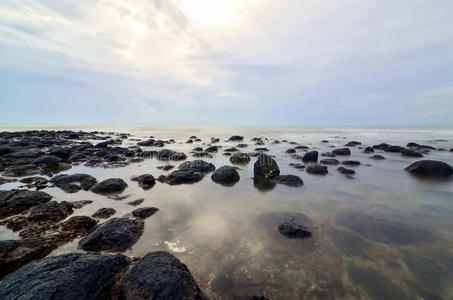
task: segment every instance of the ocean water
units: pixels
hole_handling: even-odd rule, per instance
[[[75,166],[64,173],[85,173],[94,175],[99,181],[118,176],[129,184],[123,195],[130,195],[127,199],[119,201],[84,191],[69,195],[56,187],[43,190],[59,201],[93,200],[93,203],[75,211],[74,215],[90,215],[100,207],[112,207],[118,212],[113,216],[120,217],[136,209],[125,203],[140,198],[146,198],[141,206],[154,206],[160,210],[145,221],[145,230],[139,241],[123,254],[130,256],[142,256],[152,251],[163,250],[171,252],[187,265],[202,289],[211,299],[248,299],[253,295],[263,295],[272,299],[453,299],[453,180],[431,180],[416,178],[403,169],[417,159],[377,150],[386,160],[376,161],[356,147],[351,147],[351,156],[343,159],[359,160],[362,164],[354,169],[357,173],[352,180],[337,172],[335,166],[330,166],[327,176],[315,176],[289,166],[290,163],[302,163],[284,151],[295,146],[288,143],[256,145],[250,139],[254,137],[293,141],[324,154],[353,140],[362,142],[363,146],[370,146],[384,142],[404,146],[410,141],[445,149],[431,151],[424,159],[440,160],[453,165],[453,131],[452,127],[370,127],[328,128],[280,127],[258,128],[196,127],[63,127],[51,129],[103,130],[130,133],[135,136],[124,142],[124,146],[136,145],[132,138],[176,139],[176,143],[164,147],[186,153],[189,160],[194,160],[190,153],[195,146],[205,147],[212,137],[219,137],[224,150],[239,143],[225,141],[232,135],[243,135],[248,146],[242,152],[252,152],[255,147],[267,147],[278,163],[281,174],[299,175],[305,183],[301,188],[278,185],[271,187],[255,186],[253,179],[253,167],[256,157],[248,164],[239,166],[240,181],[230,188],[213,183],[209,174],[199,183],[173,186],[157,183],[151,190],[142,190],[130,177],[147,173],[156,176],[170,173],[155,168],[168,163],[150,159],[121,168],[110,169]],[[301,214],[308,219],[313,236],[307,239],[290,239],[278,234],[277,225],[288,214]],[[203,158],[216,166],[231,165],[221,149],[213,158]],[[77,251],[77,240],[54,251],[51,255]],[[0,239],[16,238],[17,234],[0,226]],[[184,142],[193,134],[203,142],[190,144]],[[13,189],[18,183],[0,185],[0,189]],[[0,130],[24,130],[28,127],[5,127]],[[182,162],[169,162],[177,167]],[[303,150],[297,150],[297,154],[303,155]]]

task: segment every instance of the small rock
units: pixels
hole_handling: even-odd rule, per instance
[[[174,168],[174,165],[164,165],[162,166],[158,166],[157,168],[162,170],[165,171],[172,170],[170,169]]]
[[[109,218],[116,213],[116,210],[112,208],[102,208],[98,210],[91,216],[94,218],[107,219]]]
[[[351,153],[350,149],[348,148],[338,148],[340,149],[335,149],[331,152],[335,155],[350,155]]]
[[[334,158],[330,159],[324,159],[320,160],[321,165],[322,164],[329,165],[336,165],[340,164],[340,161],[336,160],[338,159],[333,159]]]
[[[183,170],[193,170],[200,173],[205,174],[215,170],[215,166],[211,163],[201,160],[196,160],[192,161],[187,161],[178,166],[178,169]]]
[[[80,200],[71,202],[72,203],[74,208],[77,209],[79,209],[88,204],[90,204],[94,202],[91,200]]]
[[[233,167],[229,166],[223,166],[215,170],[211,176],[212,181],[213,181],[220,184],[233,184],[239,181],[240,177],[238,173]]]
[[[251,159],[249,155],[246,153],[236,153],[238,154],[233,154],[230,158],[230,162],[234,164],[245,164],[249,163]]]
[[[344,160],[346,161],[342,161],[343,166],[344,165],[351,166],[357,166],[361,164],[359,161],[351,160]]]
[[[311,165],[306,168],[307,173],[318,175],[325,175],[328,173],[328,169],[327,166],[317,165]]]
[[[278,226],[278,229],[281,234],[291,238],[307,238],[312,236],[312,234],[307,227],[296,223],[294,220],[289,220],[285,222],[284,222]]]
[[[411,157],[422,157],[424,156],[420,153],[416,151],[408,149],[403,149],[405,148],[401,149],[401,155]]]
[[[303,181],[302,180],[299,176],[293,175],[280,175],[271,179],[271,181],[275,183],[282,184],[289,186],[298,187],[303,185]]]
[[[158,211],[160,209],[153,207],[142,207],[144,208],[139,208],[132,211],[132,215],[135,217],[142,218],[140,219],[145,219],[149,217]]]
[[[62,174],[54,177],[50,180],[50,182],[64,191],[68,193],[75,193],[81,190],[81,189],[85,190],[89,190],[89,189],[96,184],[97,180],[93,176],[86,174],[74,174],[70,175]]]
[[[386,158],[381,155],[374,155],[370,157],[370,159],[379,160],[386,160],[384,159]]]
[[[244,136],[243,138],[243,136],[233,135],[235,136],[231,136],[228,140],[229,141],[243,141]]]
[[[305,154],[302,159],[302,161],[306,163],[308,162],[312,162],[316,163],[318,160],[318,152],[316,151],[312,151],[305,153]]]
[[[128,185],[125,181],[119,178],[110,178],[94,185],[90,190],[95,193],[102,194],[106,194],[119,193],[123,192]]]
[[[155,179],[153,175],[149,174],[144,174],[139,176],[131,178],[132,181],[136,181],[140,187],[146,190],[152,188],[155,184]]]
[[[133,206],[137,206],[141,204],[145,199],[143,198],[138,199],[133,201],[131,201],[126,204]]]
[[[355,173],[355,171],[351,169],[348,169],[343,167],[339,167],[337,168],[338,172],[339,172],[344,175],[354,175]]]

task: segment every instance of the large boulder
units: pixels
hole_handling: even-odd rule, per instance
[[[277,163],[276,162],[273,158],[265,154],[261,154],[258,158],[254,165],[254,175],[255,179],[270,179],[280,175],[280,170]]]
[[[428,177],[450,177],[453,173],[453,167],[444,162],[431,160],[424,160],[418,161],[413,163],[406,168],[406,172],[407,171],[415,175],[423,176]]]
[[[153,299],[157,300],[184,299],[199,300],[207,299],[198,286],[187,267],[173,255],[167,252],[160,251],[149,253],[140,260],[126,273],[117,287],[114,298],[127,300],[130,299],[138,300]]]
[[[19,299],[24,300],[47,299],[63,299],[68,300],[91,299],[106,299],[110,298],[111,290],[114,284],[120,276],[123,270],[129,266],[130,259],[123,255],[105,255],[89,253],[72,253],[48,258],[33,262],[7,277],[4,281],[0,283],[0,299]]]
[[[223,166],[215,170],[211,176],[212,181],[216,182],[217,183],[227,185],[231,185],[239,181],[240,177],[238,173],[233,167],[229,166]]]
[[[86,174],[74,174],[70,175],[62,174],[54,177],[50,180],[51,183],[60,188],[64,191],[68,193],[75,193],[81,190],[88,190],[96,184],[97,180],[93,176]]]
[[[124,251],[133,245],[139,239],[143,232],[144,224],[142,220],[125,218],[113,218],[98,226],[88,235],[79,241],[79,247],[84,250],[97,252],[101,251],[120,252]]]
[[[179,165],[178,168],[181,170],[188,170],[190,169],[195,171],[201,173],[205,174],[215,170],[215,166],[211,163],[201,160],[196,160],[192,161],[187,161]]]
[[[125,181],[119,178],[110,178],[94,185],[90,190],[95,193],[102,194],[110,194],[119,193],[123,192],[128,185]]]
[[[48,202],[53,197],[45,192],[38,191],[34,191],[13,189],[8,191],[0,191],[0,219],[2,219],[13,215],[18,214],[40,204]]]
[[[186,169],[184,170],[178,170],[174,171],[167,176],[166,176],[164,180],[166,184],[173,185],[189,183],[194,183],[199,181],[203,179],[204,174],[200,172],[198,172],[192,169]]]
[[[306,162],[311,162],[316,163],[318,160],[318,152],[316,151],[311,151],[306,153],[305,153],[302,159],[302,161],[308,163]]]

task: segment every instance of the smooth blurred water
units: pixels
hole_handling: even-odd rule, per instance
[[[151,159],[122,168],[108,169],[76,166],[64,173],[88,173],[100,180],[119,176],[129,184],[123,195],[131,194],[126,200],[117,201],[89,192],[68,194],[56,188],[44,189],[58,200],[95,200],[73,214],[90,215],[100,207],[112,207],[117,210],[116,216],[122,216],[136,209],[125,203],[140,198],[146,198],[142,206],[155,206],[160,210],[145,221],[145,231],[139,241],[124,254],[132,256],[141,256],[151,251],[161,250],[170,251],[187,265],[200,285],[211,298],[218,299],[249,299],[251,295],[265,295],[271,299],[449,299],[453,296],[453,187],[453,180],[437,181],[415,178],[403,169],[417,159],[403,157],[398,153],[376,152],[386,157],[384,161],[371,160],[362,150],[351,147],[352,156],[343,158],[362,161],[352,180],[336,172],[336,166],[329,166],[328,176],[316,176],[291,167],[288,163],[300,163],[284,151],[295,146],[286,143],[257,146],[249,140],[255,136],[296,142],[323,153],[344,145],[347,141],[358,140],[366,146],[384,142],[404,146],[410,141],[446,149],[448,151],[433,151],[424,157],[453,164],[453,132],[453,128],[283,128],[155,127],[105,128],[79,127],[63,129],[100,130],[128,132],[139,138],[151,136],[164,139],[174,138],[177,142],[164,148],[185,152],[191,161],[190,149],[209,143],[211,137],[219,137],[224,148],[235,146],[239,142],[225,142],[232,135],[243,135],[248,146],[243,152],[252,152],[255,147],[267,147],[276,158],[282,174],[300,175],[305,185],[297,188],[278,185],[273,189],[261,190],[255,187],[252,179],[254,158],[248,165],[240,166],[241,181],[231,187],[220,186],[211,181],[209,173],[200,183],[174,186],[158,183],[150,190],[144,191],[129,179],[133,176],[148,173],[157,176],[170,173],[155,168],[168,163]],[[303,213],[311,219],[312,238],[300,240],[289,239],[279,234],[274,223],[279,212]],[[221,149],[210,161],[217,167],[231,164]],[[52,255],[77,251],[77,240],[54,251]],[[0,231],[0,240],[18,236],[3,227]],[[185,144],[191,134],[201,138],[201,143]],[[355,215],[371,216],[365,224],[358,222]],[[414,231],[419,238],[416,242],[404,242]],[[0,185],[0,190],[16,187],[17,183]],[[124,145],[135,145],[137,141],[126,141]],[[9,127],[4,130],[25,130]],[[297,149],[297,154],[303,155],[303,151]],[[181,162],[169,162],[177,166]]]

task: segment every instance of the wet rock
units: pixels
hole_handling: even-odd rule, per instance
[[[286,153],[292,154],[297,152],[296,151],[296,150],[292,148],[288,149],[287,148]]]
[[[189,183],[195,183],[202,180],[204,175],[203,173],[195,171],[196,170],[190,169],[187,169],[183,170],[178,170],[174,171],[167,176],[165,178],[164,182],[170,185],[184,184]]]
[[[0,299],[20,299],[24,300],[45,299],[64,299],[68,300],[91,299],[109,299],[112,288],[124,269],[128,267],[130,260],[126,256],[120,255],[105,255],[90,253],[73,253],[63,255],[50,257],[31,263],[8,277],[0,284]]]
[[[172,151],[174,150],[162,149],[164,150],[158,151],[155,155],[155,157],[160,160],[172,160],[177,161],[186,159],[187,157],[184,153],[180,152]]]
[[[245,164],[249,163],[251,159],[249,155],[246,153],[236,153],[238,154],[233,154],[229,159],[231,163],[236,164]]]
[[[259,147],[261,148],[256,148],[253,150],[263,152],[268,152],[269,150],[270,149],[263,147]]]
[[[116,213],[116,210],[112,208],[102,208],[98,210],[91,216],[94,218],[107,219],[109,218]]]
[[[291,238],[304,238],[311,237],[311,233],[307,227],[296,223],[295,221],[291,219],[282,223],[278,226],[278,229],[281,234]]]
[[[235,136],[231,136],[228,140],[229,141],[243,141],[244,136],[243,138],[243,136],[233,135]]]
[[[275,183],[282,184],[289,186],[298,187],[303,185],[303,181],[302,180],[299,176],[293,175],[280,175],[271,179],[271,181]]]
[[[374,153],[374,149],[371,147],[367,147],[364,149],[364,153]]]
[[[220,141],[220,139],[218,138],[211,138],[211,143],[216,143]]]
[[[136,181],[140,187],[146,190],[152,188],[155,184],[155,179],[153,175],[149,174],[145,174],[131,178],[132,181]]]
[[[335,155],[341,155],[345,156],[346,155],[350,155],[351,153],[350,149],[348,148],[338,148],[340,149],[335,149],[331,152]]]
[[[386,160],[384,159],[386,158],[381,155],[374,155],[370,157],[370,159],[379,160]]]
[[[318,152],[316,151],[312,151],[305,153],[305,154],[302,159],[302,161],[306,163],[311,162],[316,163],[318,160]]]
[[[247,146],[249,145],[245,144],[242,143],[235,146],[238,148],[242,148],[249,147]]]
[[[163,170],[163,171],[167,171],[173,169],[174,167],[174,165],[162,165],[164,166],[159,166],[156,168]]]
[[[70,148],[51,148],[48,153],[48,155],[55,156],[61,159],[66,160],[69,158],[71,150]]]
[[[280,170],[275,160],[271,157],[265,154],[261,154],[258,158],[254,165],[254,178],[259,179],[270,179],[280,175]]]
[[[30,213],[26,220],[33,222],[48,221],[52,221],[56,222],[64,219],[68,216],[73,213],[73,204],[69,202],[64,201],[60,202],[54,201],[41,204],[31,209]]]
[[[70,239],[81,236],[85,236],[87,234],[96,226],[97,222],[97,221],[89,217],[85,216],[74,216],[68,219],[68,220],[61,223],[61,230],[66,233],[70,233]]]
[[[359,161],[351,160],[344,160],[346,161],[342,161],[343,166],[344,165],[351,166],[357,166],[361,164]]]
[[[211,163],[201,160],[195,160],[193,161],[187,161],[183,163],[178,166],[178,169],[183,170],[191,170],[204,174],[206,174],[215,170],[215,166]]]
[[[389,146],[383,150],[387,152],[400,153],[403,149],[404,151],[404,148],[400,146],[395,145],[391,145]]]
[[[305,170],[305,165],[300,164],[290,163],[289,165],[297,169],[303,170],[304,168]]]
[[[326,175],[328,172],[328,168],[327,166],[317,165],[311,165],[306,168],[306,172],[311,174],[318,175]]]
[[[240,177],[238,173],[233,167],[229,166],[223,166],[215,170],[211,176],[212,181],[217,182],[215,183],[230,185],[235,183],[239,181]]]
[[[49,202],[52,196],[46,193],[38,191],[20,190],[14,189],[7,191],[0,191],[0,219],[2,219],[25,211],[32,207],[36,206],[43,203]]]
[[[218,152],[218,148],[220,147],[217,146],[211,146],[207,148],[206,147],[205,152],[211,153]]]
[[[401,153],[403,156],[414,157],[422,157],[424,156],[420,153],[416,151],[408,149],[403,149],[405,148],[401,149]]]
[[[101,251],[120,252],[124,251],[133,245],[139,239],[143,232],[144,226],[143,221],[139,219],[119,218],[113,218],[98,226],[88,235],[79,241],[79,248],[80,248],[86,251],[92,251],[97,252]]]
[[[196,157],[200,157],[213,158],[213,155],[209,154],[211,153],[205,152],[199,152],[195,153],[191,156]]]
[[[190,139],[185,142],[187,143],[192,143],[194,142]]]
[[[133,206],[137,206],[141,204],[145,199],[143,198],[138,199],[133,201],[131,201],[126,204]]]
[[[341,162],[336,159],[324,159],[320,160],[321,165],[322,164],[329,165],[336,165],[341,164],[339,163]]]
[[[407,245],[425,242],[429,242],[434,240],[434,236],[429,232],[425,230],[412,227],[399,222],[389,220],[369,214],[351,211],[344,211],[337,214],[336,218],[337,224],[344,226],[370,240],[386,244],[395,245]]]
[[[198,152],[203,151],[203,148],[201,147],[196,147],[191,150]]]
[[[361,142],[355,141],[351,141],[349,142],[344,146],[349,147],[354,147],[362,144]]]
[[[407,171],[415,175],[427,177],[431,177],[435,178],[438,177],[442,177],[446,178],[451,176],[453,173],[453,167],[444,162],[431,160],[424,160],[418,161],[413,163],[406,168],[406,172]]]
[[[119,178],[110,178],[94,185],[90,190],[91,191],[98,194],[108,194],[119,193],[123,192],[128,185],[125,181]]]
[[[50,180],[51,183],[60,188],[64,191],[68,193],[75,193],[81,190],[88,190],[96,184],[97,180],[93,176],[86,174],[74,174],[70,175],[62,174],[54,177]]]
[[[239,151],[237,148],[233,147],[229,148],[228,148],[223,151],[225,152],[234,152]]]
[[[167,252],[160,251],[149,253],[140,260],[126,273],[117,287],[114,299],[193,299],[204,300],[206,298],[193,278],[188,268],[174,256]]]
[[[160,182],[164,182],[166,178],[166,176],[164,175],[160,175],[156,180]]]
[[[0,178],[0,185],[7,183],[9,183],[17,181],[16,179],[1,177]]]
[[[337,171],[340,173],[344,175],[354,175],[355,173],[355,171],[351,169],[343,168],[345,167],[339,167],[338,166]]]
[[[296,146],[295,149],[303,150],[307,150],[310,148],[308,146],[300,145],[301,146]]]
[[[144,208],[139,208],[132,211],[132,215],[135,217],[142,218],[140,219],[145,219],[151,216],[159,210],[158,208],[152,207],[142,207]]]
[[[50,169],[54,169],[54,170],[58,169],[59,164],[61,160],[61,159],[55,156],[50,155],[46,155],[38,158],[32,161],[31,164],[39,166],[44,166]]]

